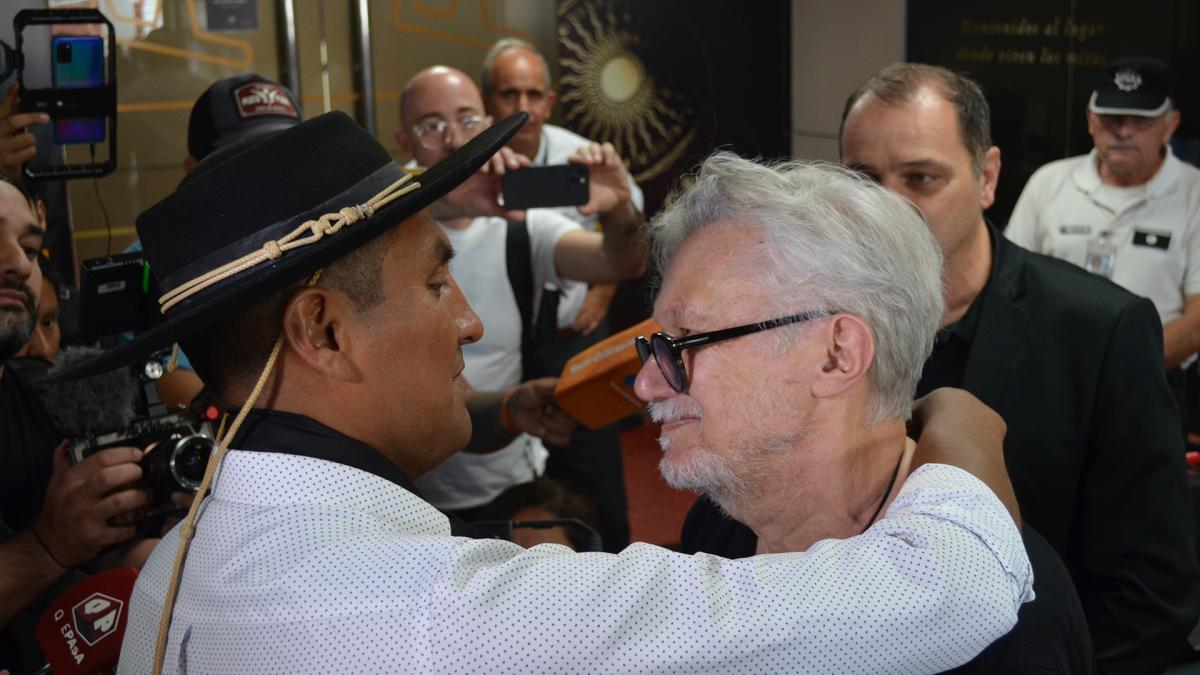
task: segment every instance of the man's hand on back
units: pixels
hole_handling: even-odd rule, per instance
[[[963,389],[941,388],[914,402],[910,435],[919,439],[912,463],[913,470],[924,463],[937,463],[955,466],[974,475],[986,484],[1004,504],[1019,526],[1021,521],[1018,504],[1005,466],[1003,443],[1007,427],[1003,419],[994,411]]]

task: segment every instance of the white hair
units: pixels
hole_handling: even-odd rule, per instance
[[[691,186],[674,194],[650,226],[656,267],[661,279],[683,240],[717,222],[736,227],[761,228],[766,255],[745,268],[767,290],[768,306],[762,320],[813,310],[832,310],[860,317],[874,332],[876,351],[869,373],[873,394],[866,420],[868,424],[891,418],[908,419],[915,390],[943,314],[942,255],[922,216],[912,203],[852,171],[831,163],[792,161],[769,165],[748,160],[720,151],[703,162]],[[785,339],[796,334],[782,327]]]

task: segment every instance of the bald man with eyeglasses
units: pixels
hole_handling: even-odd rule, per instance
[[[478,390],[471,401],[477,424],[471,447],[451,457],[417,483],[433,504],[469,520],[507,488],[533,480],[544,473],[549,453],[541,441],[564,446],[575,424],[550,404],[554,379],[544,378],[521,383],[529,355],[522,353],[523,318],[519,308],[521,301],[537,307],[546,286],[558,288],[569,282],[608,283],[640,276],[647,260],[647,248],[641,232],[642,216],[634,204],[624,167],[611,144],[585,146],[571,160],[589,168],[589,200],[579,212],[599,215],[606,224],[604,233],[589,232],[552,210],[536,209],[521,213],[506,212],[498,201],[501,174],[529,164],[529,159],[506,148],[488,164],[489,172],[467,182],[430,209],[458,253],[450,267],[465,295],[482,317],[486,332],[480,341],[465,347],[466,379]],[[420,168],[435,165],[492,124],[476,84],[460,70],[436,65],[417,74],[405,86],[400,103],[400,127],[394,136],[402,151]],[[510,226],[507,221],[521,224],[526,234],[533,297],[519,297],[508,275],[506,253]],[[457,217],[437,217],[452,203]],[[483,444],[476,441],[489,434],[493,441]]]

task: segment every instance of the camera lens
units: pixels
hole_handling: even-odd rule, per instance
[[[191,435],[178,440],[174,445],[171,464],[172,468],[172,473],[181,487],[193,491],[198,489],[202,481],[213,446],[212,442],[209,438],[199,435]]]
[[[72,62],[72,45],[68,42],[62,42],[57,45],[56,56],[57,62],[61,64],[67,64]]]

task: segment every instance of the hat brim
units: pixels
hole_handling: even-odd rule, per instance
[[[1096,114],[1103,115],[1125,115],[1151,118],[1161,116],[1170,110],[1171,100],[1169,96],[1139,91],[1127,92],[1108,90],[1097,90],[1092,93],[1087,109]]]
[[[287,252],[276,260],[253,267],[209,288],[171,309],[163,321],[138,335],[134,340],[120,345],[53,377],[51,381],[69,380],[98,375],[147,357],[193,335],[259,300],[300,281],[317,270],[344,256],[437,201],[470,177],[520,129],[528,117],[527,113],[517,113],[491,126],[454,153],[416,178],[421,187],[377,210],[372,216],[315,243]],[[377,172],[346,192],[358,192],[362,195],[338,207],[364,202],[380,190],[375,184],[381,179]],[[392,169],[397,178],[405,171],[393,162],[383,168]],[[306,219],[307,213],[294,217],[297,225]]]

